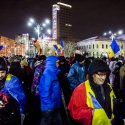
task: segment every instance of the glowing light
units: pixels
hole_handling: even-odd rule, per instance
[[[71,8],[73,7],[70,5],[59,2],[56,4],[64,6]]]
[[[119,30],[118,33],[119,35],[123,34],[123,30]]]
[[[106,36],[108,34],[106,32],[102,35]]]
[[[50,34],[51,34],[51,30],[49,29],[47,29],[47,33]]]
[[[113,33],[111,32],[113,31],[109,31],[109,34]]]
[[[32,18],[31,18],[28,20],[32,23],[34,23],[36,21]]]
[[[31,24],[33,23],[29,22],[26,24],[30,27],[33,25]]]
[[[41,25],[44,27],[46,27],[46,24],[44,23]]]
[[[46,19],[45,22],[46,24],[50,24],[50,20],[48,19]]]

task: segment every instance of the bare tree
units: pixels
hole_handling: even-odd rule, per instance
[[[71,54],[75,53],[76,47],[76,43],[72,42],[64,42],[64,49],[65,55],[66,57],[70,57]]]

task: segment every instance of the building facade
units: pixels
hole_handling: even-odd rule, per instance
[[[70,41],[72,38],[72,6],[70,5],[59,2],[58,1],[56,5],[55,3],[52,7],[52,38],[56,40],[63,39],[65,41]]]
[[[4,46],[3,47],[0,51],[0,55],[1,57],[4,56],[8,57],[14,55],[23,55],[24,57],[25,53],[25,49],[24,44],[17,43],[12,39],[2,36],[0,36],[0,46]]]
[[[87,53],[89,55],[87,56],[93,57],[91,56],[98,57],[104,56],[108,57],[109,50],[111,43],[111,39],[107,38],[105,38],[96,36],[88,39],[87,39],[77,42],[77,48],[83,55],[83,53]],[[124,56],[125,56],[125,40],[121,39],[116,39],[117,42],[120,48],[120,51],[114,56],[118,57],[119,55]]]
[[[35,49],[33,41],[35,40],[31,38],[30,39],[29,34],[19,34],[21,35],[17,35],[15,38],[15,40],[17,44],[21,44],[22,45],[23,43],[25,50],[25,55],[27,55],[29,57],[34,57],[36,53],[36,49]]]

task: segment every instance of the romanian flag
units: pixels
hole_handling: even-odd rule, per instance
[[[61,56],[64,56],[64,45],[62,39],[61,39],[59,43],[60,43],[61,49]]]
[[[60,40],[59,43],[58,42],[55,46],[54,44],[53,46],[56,51],[59,57],[60,56],[64,56],[64,45],[62,40]]]
[[[64,49],[64,45],[62,39],[61,39],[59,43],[60,43],[61,48]]]
[[[56,51],[59,57],[60,53],[60,50],[57,45],[53,45],[53,46]]]
[[[58,42],[57,45],[58,49],[61,49],[61,46]]]
[[[110,59],[111,58],[114,57],[115,54],[119,51],[120,51],[120,50],[119,46],[114,38],[113,37],[112,43],[111,43],[108,55]]]

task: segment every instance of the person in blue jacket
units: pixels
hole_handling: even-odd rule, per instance
[[[54,56],[48,56],[46,59],[46,63],[44,72],[43,73],[40,78],[39,89],[40,98],[41,108],[42,115],[41,117],[41,121],[40,125],[62,125],[62,120],[60,115],[60,111],[59,108],[60,110],[61,100],[61,94],[60,85],[57,75],[59,71],[58,65],[59,67],[59,61],[58,57]]]
[[[5,60],[3,59],[5,58],[0,57],[0,125],[21,125],[21,116],[23,116],[26,104],[26,100],[24,92],[22,88],[22,86],[19,80],[16,76],[12,76],[14,75],[8,73],[7,65]]]
[[[86,80],[86,71],[84,63],[85,61],[85,57],[83,55],[77,54],[75,56],[75,63],[71,66],[68,74],[67,77],[70,83],[70,86],[72,93],[74,89],[81,83]]]

